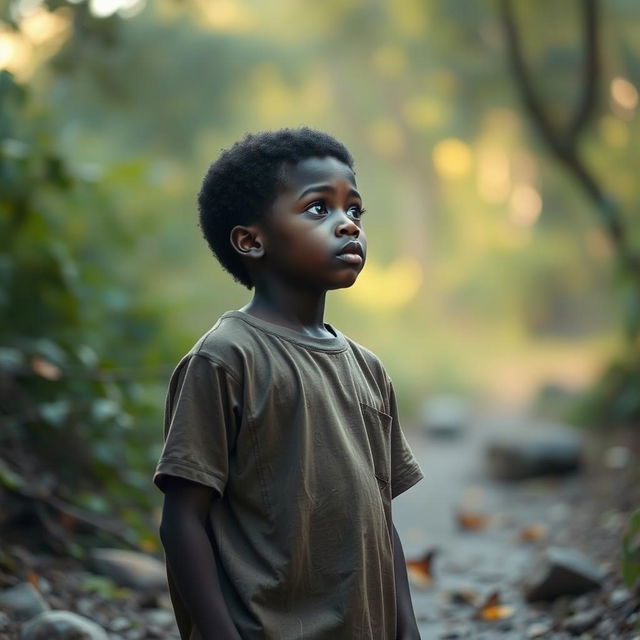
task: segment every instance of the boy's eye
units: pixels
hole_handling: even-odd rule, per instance
[[[323,201],[315,201],[306,207],[305,211],[309,212],[316,215],[322,215],[327,213],[327,209]]]
[[[366,210],[359,205],[354,205],[350,207],[349,206],[348,212],[349,216],[356,220],[360,220],[365,211]]]
[[[314,201],[305,208],[305,211],[317,216],[323,216],[329,213],[328,209],[324,201]],[[352,205],[347,209],[347,213],[353,220],[360,220],[365,211],[360,205]]]

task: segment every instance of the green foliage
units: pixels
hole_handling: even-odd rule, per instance
[[[624,582],[629,589],[634,589],[638,584],[640,580],[640,508],[630,516],[626,532],[624,535],[622,545],[622,569]]]
[[[69,36],[50,63],[42,66],[30,83],[39,96],[49,102],[71,157],[106,164],[121,162],[132,169],[127,179],[109,172],[104,177],[132,225],[140,225],[139,243],[119,265],[145,285],[140,295],[161,305],[177,348],[165,359],[169,363],[224,311],[246,301],[233,283],[216,269],[195,227],[194,197],[205,168],[218,151],[249,130],[304,123],[328,129],[346,142],[357,158],[358,180],[369,210],[366,226],[371,248],[367,271],[392,276],[394,261],[406,257],[419,264],[422,285],[396,311],[345,297],[331,308],[333,322],[377,351],[406,388],[399,391],[416,403],[435,386],[447,388],[451,377],[512,401],[500,380],[505,369],[517,370],[515,386],[532,390],[549,382],[573,388],[586,380],[572,371],[588,371],[611,356],[601,345],[626,320],[629,332],[638,329],[637,284],[625,304],[615,297],[611,273],[612,251],[596,230],[596,216],[569,177],[530,133],[510,77],[495,2],[404,0],[386,3],[329,2],[316,5],[290,0],[274,0],[268,4],[230,0],[220,12],[211,3],[159,0],[131,19],[92,17],[89,4],[49,0],[50,9],[60,6],[74,15]],[[616,75],[636,83],[639,55],[633,32],[639,27],[640,11],[624,2],[613,2],[602,17],[602,101],[581,150],[598,180],[624,211],[631,214],[640,193],[634,171],[639,135],[631,117],[616,111],[609,84]],[[580,22],[578,5],[517,3],[519,21],[534,81],[555,125],[566,124],[580,97]],[[451,137],[459,150],[446,162],[436,162],[436,148]],[[386,337],[393,323],[413,339]],[[539,196],[541,211],[527,214],[527,203]],[[598,415],[617,415],[614,405],[602,404]],[[544,365],[537,365],[539,351],[548,347],[550,354]],[[579,350],[584,363],[566,367],[562,360],[576,358]],[[630,214],[628,224],[637,237],[639,226]],[[291,25],[313,24],[313,29],[291,29]]]
[[[149,381],[141,377],[141,368],[155,365],[163,350],[154,348],[159,326],[156,313],[139,305],[134,284],[118,280],[118,263],[132,244],[131,233],[121,223],[103,187],[84,176],[83,167],[73,165],[61,154],[50,117],[7,72],[0,72],[0,97],[3,107],[0,123],[0,421],[1,478],[4,485],[16,488],[22,476],[88,510],[121,515],[132,504],[148,509],[151,464],[158,435],[156,398],[151,401]],[[167,371],[152,371],[153,378],[163,378]]]
[[[620,358],[609,364],[594,386],[578,405],[575,413],[579,422],[600,427],[605,427],[611,425],[640,426],[640,360],[635,354],[631,353],[624,358]]]

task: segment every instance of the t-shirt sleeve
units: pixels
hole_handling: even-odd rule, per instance
[[[223,366],[204,356],[190,354],[182,360],[172,375],[166,399],[164,426],[164,446],[153,477],[154,483],[164,492],[166,476],[178,476],[211,487],[222,496],[227,482],[230,451],[234,444],[241,413],[239,398],[239,384]]]
[[[398,413],[395,394],[392,383],[388,379],[389,399],[389,413],[392,419],[391,424],[391,493],[394,498],[410,488],[424,477],[422,472],[401,429]]]

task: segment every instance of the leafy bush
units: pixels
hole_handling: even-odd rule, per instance
[[[44,107],[33,104],[27,91],[6,72],[0,72],[0,224],[0,459],[4,461],[4,478],[26,477],[42,493],[51,493],[91,511],[116,514],[126,519],[139,537],[146,536],[146,514],[155,497],[150,486],[150,472],[157,453],[151,445],[159,440],[158,407],[167,372],[159,366],[164,356],[160,347],[158,314],[137,304],[135,278],[125,279],[117,267],[123,253],[135,247],[135,229],[122,223],[105,188],[86,167],[72,165],[60,152],[49,114]]]
[[[632,348],[626,355],[609,364],[592,389],[587,393],[577,409],[575,418],[580,422],[597,426],[640,426],[640,360]]]

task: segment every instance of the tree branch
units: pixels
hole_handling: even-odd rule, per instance
[[[499,5],[506,43],[513,74],[525,109],[530,115],[531,120],[552,153],[563,163],[595,205],[600,222],[614,246],[622,267],[625,271],[637,275],[638,265],[628,245],[628,233],[621,213],[613,197],[605,193],[577,152],[578,138],[583,132],[596,104],[598,78],[597,0],[580,0],[583,8],[585,60],[583,78],[583,90],[580,104],[564,136],[552,126],[530,80],[514,15],[512,0],[500,0]]]
[[[567,129],[567,138],[569,146],[575,148],[579,136],[585,128],[597,105],[597,89],[599,82],[600,69],[598,60],[599,56],[599,45],[597,25],[598,19],[598,13],[596,0],[582,0],[583,9],[583,43],[584,55],[582,81],[582,96],[573,118]]]
[[[32,502],[37,516],[48,531],[67,549],[69,528],[76,523],[82,526],[108,535],[122,544],[137,551],[141,551],[140,547],[133,536],[129,534],[126,525],[116,517],[95,514],[68,503],[54,495],[51,488],[33,478],[28,478],[20,474],[0,457],[0,462],[4,469],[11,469],[12,477],[16,480],[12,483],[2,482],[0,487],[21,499]],[[58,517],[63,519],[62,523],[51,517],[50,511],[56,513]]]
[[[548,145],[557,155],[565,155],[566,151],[562,146],[559,138],[544,110],[543,106],[536,93],[529,77],[515,19],[511,0],[499,0],[500,12],[512,73],[518,87],[525,108],[529,113],[533,122]]]

